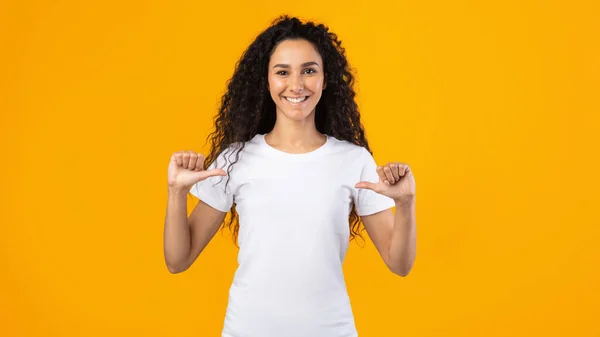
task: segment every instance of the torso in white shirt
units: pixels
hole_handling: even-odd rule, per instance
[[[328,136],[325,144],[316,150],[301,154],[291,154],[277,150],[266,143],[262,134],[258,134],[246,143],[233,167],[226,187],[227,177],[212,177],[193,186],[190,192],[211,206],[226,213],[234,202],[240,219],[238,267],[231,286],[222,337],[357,337],[353,315],[344,280],[342,265],[348,247],[349,231],[349,213],[354,202],[359,215],[369,215],[394,206],[393,200],[369,190],[354,188],[358,181],[378,182],[376,165],[370,153],[362,147]],[[211,166],[227,169],[235,155],[221,154]]]

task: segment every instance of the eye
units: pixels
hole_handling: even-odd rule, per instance
[[[285,75],[286,71],[279,71],[275,73],[277,74],[275,75]]]
[[[311,72],[308,74],[316,73],[316,71],[314,69],[310,68],[306,69],[307,73],[309,71]]]

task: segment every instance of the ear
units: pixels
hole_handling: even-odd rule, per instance
[[[323,89],[321,90],[325,90],[327,86],[327,76],[326,75],[324,76]]]

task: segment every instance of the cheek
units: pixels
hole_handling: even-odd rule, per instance
[[[281,80],[270,78],[269,81],[269,91],[270,91],[272,95],[277,96],[281,94],[281,93],[285,88],[285,84]]]
[[[323,86],[324,82],[322,77],[320,78],[314,78],[314,79],[311,86],[315,92],[323,90]]]

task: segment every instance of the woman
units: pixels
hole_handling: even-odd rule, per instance
[[[231,212],[230,220],[225,226],[233,226],[234,239],[239,245],[238,267],[230,289],[222,336],[231,337],[358,336],[343,276],[342,265],[349,241],[359,235],[361,221],[390,271],[405,277],[414,264],[416,246],[415,203],[415,183],[408,165],[399,162],[377,167],[368,145],[354,98],[353,78],[340,41],[326,26],[285,16],[278,19],[255,39],[239,60],[215,121],[216,129],[211,135],[212,147],[207,158],[190,150],[173,153],[168,170],[169,193],[164,236],[165,261],[170,272],[179,273],[189,268],[224,222],[227,213]],[[188,191],[198,198],[199,202],[187,219],[186,198]]]

